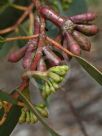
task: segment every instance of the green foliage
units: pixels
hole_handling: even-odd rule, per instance
[[[80,64],[90,75],[93,79],[95,79],[102,87],[102,72],[100,71],[95,67],[87,61],[81,57],[77,56],[75,56],[75,57]]]
[[[0,125],[0,136],[10,136],[18,121],[20,115],[21,113],[21,109],[20,111],[21,108],[17,106],[13,106],[8,115],[7,114],[7,118],[5,122],[1,127]],[[0,111],[0,118],[2,114],[2,111]]]

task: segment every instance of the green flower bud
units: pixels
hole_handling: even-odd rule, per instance
[[[51,89],[48,83],[46,81],[45,86],[45,90],[48,97],[51,93]]]
[[[32,111],[30,111],[30,121],[32,124],[37,122],[38,120],[36,116],[34,115]]]
[[[30,123],[30,112],[28,110],[26,113],[26,122],[29,123]]]
[[[58,83],[62,81],[64,79],[57,74],[52,72],[49,72],[48,75],[48,77],[53,79],[54,81]]]
[[[26,120],[26,113],[23,109],[22,107],[21,111],[21,115],[19,119],[19,123],[24,123]]]
[[[41,116],[46,117],[48,117],[48,113],[46,108],[43,109],[39,107],[36,107],[36,108],[41,115]]]

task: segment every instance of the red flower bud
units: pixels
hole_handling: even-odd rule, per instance
[[[56,25],[58,26],[62,26],[63,22],[64,24],[64,19],[59,16],[58,14],[48,7],[42,6],[41,6],[39,10],[39,11],[43,17],[44,17],[52,22]]]
[[[15,52],[10,54],[8,57],[8,61],[13,62],[15,62],[13,63],[17,62],[24,56],[27,49],[27,46],[25,46]]]
[[[80,25],[82,24],[78,25],[77,24],[76,29],[86,35],[91,36],[95,35],[99,30],[97,26],[95,25]]]
[[[66,32],[65,35],[66,33],[66,37],[68,41],[68,47],[70,50],[70,51],[76,55],[80,55],[81,52],[80,48],[78,44],[74,39],[70,33]]]
[[[27,69],[30,67],[32,60],[32,54],[35,49],[36,49],[37,45],[37,40],[35,39],[36,40],[31,40],[27,43],[28,45],[27,44],[28,47],[26,51],[25,55],[23,59],[23,67]]]
[[[79,32],[77,31],[73,31],[73,36],[76,41],[77,41],[81,48],[82,49],[88,51],[89,51],[91,47],[91,43],[88,38]]]
[[[92,21],[96,18],[96,14],[91,12],[87,13],[83,13],[85,14],[76,15],[69,18],[75,23],[82,23],[90,21]]]
[[[49,61],[54,65],[58,65],[61,61],[61,60],[51,49],[47,46],[43,48],[44,53]]]
[[[33,40],[29,40],[27,44],[28,47],[23,60],[23,67],[27,69],[30,67],[32,60],[32,55],[33,51],[37,48],[37,41],[39,40],[35,39],[31,39]],[[34,19],[34,34],[39,34],[40,28],[40,20],[39,16],[36,15]]]

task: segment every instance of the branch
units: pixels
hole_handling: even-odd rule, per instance
[[[9,42],[17,40],[27,40],[36,38],[40,35],[37,34],[36,35],[28,36],[21,36],[9,38],[7,38],[3,41],[5,42]]]
[[[75,57],[75,55],[66,49],[62,47],[63,46],[52,39],[48,37],[46,37],[46,39],[50,44],[51,42],[51,45],[63,51],[67,54],[73,57],[74,55]]]
[[[43,18],[41,18],[41,22],[40,31],[40,35],[38,43],[38,48],[33,61],[31,65],[31,70],[37,69],[36,68],[38,63],[42,55],[43,45],[44,47],[45,33],[45,19]]]
[[[28,10],[28,7],[23,6],[12,3],[9,5],[14,8],[19,10],[24,11]]]

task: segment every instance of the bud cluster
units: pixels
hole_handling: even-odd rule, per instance
[[[23,77],[28,77],[26,76],[30,77],[29,76],[35,77],[33,78],[37,81],[38,85],[39,83],[41,84],[37,86],[40,88],[41,92],[42,95],[44,99],[47,99],[49,95],[56,92],[59,87],[60,89],[60,84],[64,79],[66,75],[69,70],[69,67],[66,65],[62,65],[60,66],[55,66],[50,68],[46,71],[42,72],[36,71],[28,71],[24,73]]]
[[[92,12],[84,13],[82,14],[69,17],[62,17],[58,15],[58,14],[48,7],[42,6],[44,7],[40,7],[39,11],[41,15],[45,18],[49,20],[57,26],[62,30],[62,40],[63,44],[65,44],[66,43],[67,45],[62,45],[67,47],[65,48],[69,50],[76,55],[80,55],[81,51],[81,49],[88,51],[90,51],[91,45],[91,44],[88,38],[86,36],[92,36],[96,34],[98,32],[98,28],[97,26],[92,24],[91,21],[92,21],[96,18],[96,14]],[[63,41],[67,41],[67,44],[66,42]],[[85,36],[83,35],[87,35]]]
[[[25,123],[29,123],[33,124],[37,122],[38,122],[38,120],[35,114],[25,106],[25,108],[24,106],[21,110],[21,114],[19,118],[19,122],[20,124]],[[43,104],[37,104],[39,105],[34,105],[34,106],[39,113],[42,117],[47,118],[48,116],[48,114],[46,106]]]

